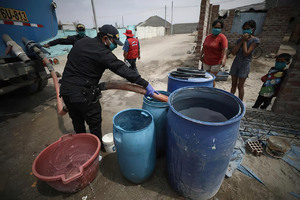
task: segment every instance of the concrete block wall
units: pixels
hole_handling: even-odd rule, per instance
[[[164,36],[165,34],[165,28],[163,27],[152,27],[148,26],[142,27],[144,26],[139,26],[138,25],[137,30],[136,36],[140,39],[152,38],[155,37],[160,36]]]
[[[298,45],[297,49],[296,54],[293,58],[292,62],[290,65],[289,70],[282,84],[279,92],[277,98],[276,98],[272,107],[272,111],[276,113],[285,114],[289,114],[293,115],[300,116],[300,45]]]

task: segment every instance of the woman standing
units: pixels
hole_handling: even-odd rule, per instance
[[[236,55],[236,56],[233,62],[230,70],[230,74],[232,79],[231,93],[235,95],[236,89],[238,87],[239,97],[242,101],[243,100],[244,94],[244,85],[250,71],[250,64],[252,59],[252,55],[254,50],[259,44],[260,42],[258,38],[254,36],[254,33],[256,29],[256,22],[253,20],[249,20],[244,23],[242,27],[243,31],[243,35],[236,42],[231,54]]]
[[[200,60],[202,61],[203,65],[203,69],[214,74],[215,76],[220,70],[222,66],[223,68],[226,64],[226,58],[228,46],[228,41],[225,35],[221,33],[221,31],[224,25],[222,20],[215,20],[212,24],[212,34],[210,34],[206,37],[204,41],[202,50],[200,52]],[[215,83],[214,81],[214,85],[215,87]]]

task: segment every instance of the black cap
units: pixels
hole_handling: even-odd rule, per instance
[[[85,26],[82,24],[77,24],[76,29],[78,31],[85,31]]]
[[[99,31],[103,33],[113,39],[118,45],[123,46],[123,44],[119,39],[119,33],[118,31],[114,26],[110,25],[103,25],[100,29],[99,27]]]

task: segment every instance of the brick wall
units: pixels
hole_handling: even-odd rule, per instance
[[[277,53],[284,37],[289,24],[290,17],[290,13],[291,9],[287,7],[277,7],[268,9],[266,16],[265,22],[261,33],[255,36],[260,39],[260,45],[263,49],[264,55],[268,55],[272,53],[278,54]],[[230,33],[235,14],[234,10],[230,10],[230,14],[224,21],[224,28],[222,31],[227,37],[229,43],[229,47],[234,46],[235,41],[240,37],[237,33]]]
[[[263,49],[265,54],[268,54],[273,53],[277,54],[278,51],[282,41],[284,37],[289,24],[290,16],[291,9],[287,7],[277,7],[269,9],[268,9],[263,30],[258,36],[261,42],[261,46]]]
[[[196,53],[195,66],[198,67],[198,65],[200,58],[200,52],[202,44],[206,36],[209,18],[210,3],[210,0],[202,0],[201,3],[200,9],[200,13],[198,29],[198,35],[196,49]]]
[[[212,17],[212,22],[217,19],[218,19],[218,17],[219,13],[218,15],[219,11],[220,5],[213,5],[212,8],[212,14],[211,19]]]
[[[286,77],[285,78],[281,86],[280,90],[276,99],[272,107],[272,111],[277,113],[288,114],[299,116],[300,116],[300,45],[298,45],[296,54],[293,59]]]
[[[256,35],[261,41],[260,45],[263,49],[263,55],[268,55],[272,53],[278,54],[277,53],[288,28],[289,22],[293,9],[289,7],[279,6],[281,7],[269,7],[267,13],[263,29],[260,34]],[[201,3],[200,16],[199,21],[198,40],[196,50],[196,57],[195,66],[197,66],[200,58],[200,54],[199,53],[203,42],[208,33],[210,33],[211,23],[217,18],[219,10],[219,5],[210,5],[208,0],[202,0]],[[231,29],[233,21],[235,14],[235,10],[229,10],[229,14],[224,21],[224,27],[222,33],[226,35],[227,39],[228,39],[229,47],[233,47],[235,42],[239,37],[238,33],[231,33]]]

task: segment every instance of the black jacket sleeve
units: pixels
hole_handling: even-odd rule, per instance
[[[66,38],[61,38],[51,41],[47,44],[49,44],[49,46],[54,46],[58,44],[65,45],[74,45],[74,43],[78,40],[77,35],[72,35],[74,36],[69,36]]]
[[[124,62],[120,60],[109,50],[106,51],[102,53],[105,54],[101,57],[103,58],[102,63],[103,61],[106,67],[118,75],[128,80],[129,82],[137,84],[142,86],[145,88],[147,87],[148,83],[145,79],[141,78],[142,77],[133,70],[127,67],[127,66]]]

